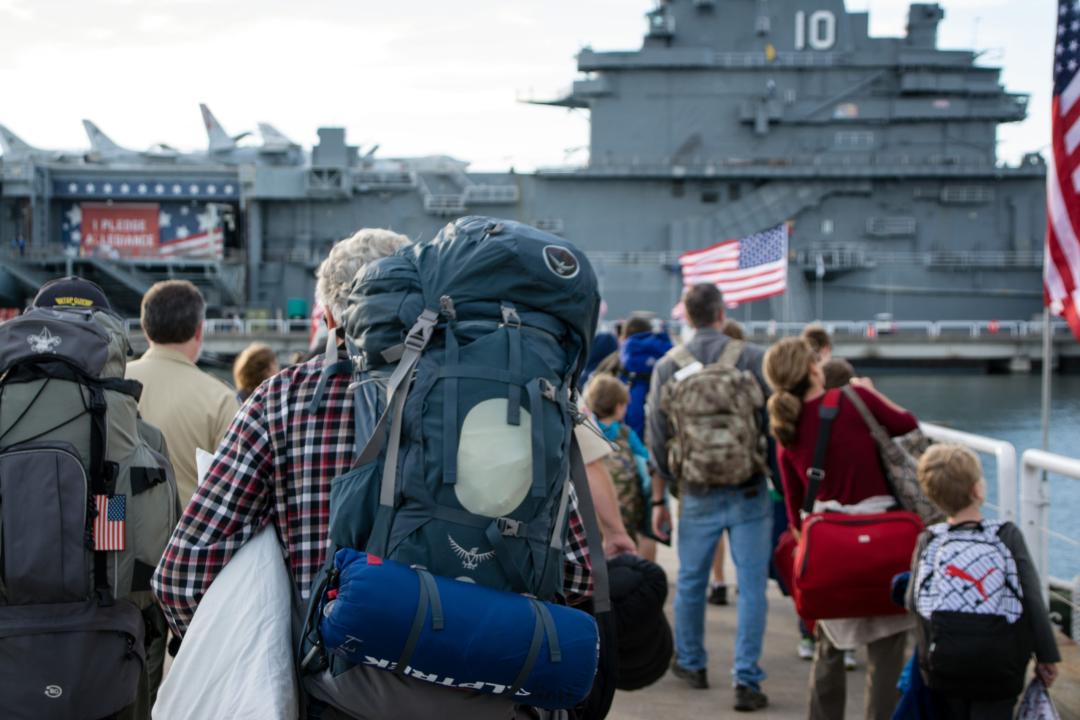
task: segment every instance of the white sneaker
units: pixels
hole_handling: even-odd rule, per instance
[[[856,655],[854,650],[846,650],[844,653],[844,666],[847,671],[854,671],[857,667],[857,662]]]
[[[802,638],[797,647],[797,654],[800,659],[808,661],[813,659],[815,648],[815,641],[811,638]]]

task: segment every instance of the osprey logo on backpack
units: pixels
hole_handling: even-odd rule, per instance
[[[45,696],[51,699],[55,699],[61,697],[63,691],[61,687],[57,685],[47,685],[44,692]]]
[[[43,326],[40,333],[36,335],[31,335],[26,338],[27,342],[30,346],[32,351],[36,353],[53,353],[57,347],[62,344],[62,338],[54,335],[47,328]]]
[[[447,535],[451,547],[454,553],[461,559],[463,568],[467,570],[477,569],[481,563],[491,559],[495,556],[495,552],[491,551],[481,554],[476,546],[467,550],[455,541],[452,536]]]
[[[565,279],[570,279],[578,275],[580,269],[580,265],[577,259],[571,251],[563,247],[555,245],[549,245],[544,247],[543,252],[543,256],[548,269],[554,274]]]

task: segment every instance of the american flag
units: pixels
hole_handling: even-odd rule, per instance
[[[94,495],[97,514],[94,523],[94,551],[125,551],[126,495]]]
[[[708,248],[683,253],[679,258],[684,288],[703,283],[712,283],[719,287],[726,303],[730,306],[783,294],[786,290],[787,268],[788,226],[784,224],[737,240],[726,240]]]
[[[199,257],[215,259],[222,259],[224,252],[224,235],[221,218],[215,205],[209,204],[194,208],[185,204],[172,208],[162,207],[160,214],[161,221],[159,255],[165,257]]]
[[[1057,42],[1055,49],[1052,118],[1052,137],[1053,157],[1047,173],[1047,204],[1048,226],[1044,259],[1044,300],[1054,314],[1065,317],[1075,336],[1080,340],[1080,239],[1080,109],[1080,5],[1080,1],[1058,0]]]

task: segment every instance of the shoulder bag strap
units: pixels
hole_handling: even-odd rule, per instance
[[[891,441],[890,436],[881,425],[869,409],[854,387],[848,385],[844,385],[841,390],[846,398],[848,398],[858,411],[863,420],[869,429],[875,441],[879,446],[883,444]]]
[[[812,466],[807,470],[808,486],[802,510],[807,513],[811,512],[821,484],[825,477],[825,460],[832,424],[837,414],[840,397],[840,392],[835,389],[826,392],[819,410],[820,425],[816,442]]]

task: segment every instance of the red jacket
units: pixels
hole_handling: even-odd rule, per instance
[[[858,411],[847,399],[841,396],[838,413],[833,423],[825,460],[825,475],[816,499],[837,501],[843,504],[854,504],[873,496],[889,494],[874,439]],[[824,395],[804,403],[798,424],[796,441],[791,447],[779,447],[778,458],[789,522],[795,529],[800,527],[800,511],[803,505],[807,486],[806,472],[812,463],[820,422],[819,411]],[[875,392],[856,386],[856,391],[881,425],[894,437],[914,431],[919,425],[911,413],[897,411],[888,406]]]

